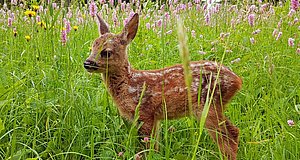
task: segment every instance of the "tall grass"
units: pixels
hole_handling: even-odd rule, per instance
[[[143,148],[144,141],[130,133],[131,125],[122,119],[107,92],[99,75],[90,75],[83,69],[83,63],[89,54],[91,43],[98,37],[97,26],[86,7],[71,6],[70,11],[74,15],[67,17],[68,9],[53,8],[51,4],[44,3],[43,8],[48,10],[37,13],[46,24],[47,28],[43,28],[37,24],[36,17],[30,18],[23,13],[24,9],[18,6],[13,6],[10,11],[2,8],[0,18],[0,35],[1,39],[0,48],[0,159],[24,159],[28,158],[45,159],[134,159],[137,153],[142,150],[141,155],[150,159],[191,159],[193,155],[198,159],[220,159],[219,152],[214,142],[204,133],[199,136],[199,125],[190,125],[191,120],[186,118],[179,120],[162,122],[161,131],[163,139],[159,141],[161,152],[152,152]],[[299,42],[299,23],[294,19],[299,18],[299,10],[290,16],[289,3],[278,6],[269,6],[262,10],[264,4],[256,3],[256,9],[250,12],[256,15],[253,28],[249,25],[248,18],[251,6],[243,5],[236,6],[230,5],[210,5],[205,9],[201,4],[167,4],[164,9],[149,1],[140,14],[141,16],[138,34],[128,49],[130,62],[133,67],[139,69],[156,69],[175,64],[181,63],[176,30],[177,15],[185,17],[184,24],[188,38],[188,44],[190,59],[194,61],[203,59],[221,61],[243,78],[243,88],[229,105],[225,115],[241,129],[238,159],[300,159],[300,127],[299,108],[300,100],[299,75],[300,67]],[[98,4],[98,8],[106,21],[110,24],[112,32],[116,33],[120,32],[123,26],[123,19],[129,16],[132,10],[137,11],[138,7],[133,4],[128,5],[129,9],[122,11],[120,4],[116,4],[118,9],[109,5]],[[65,27],[63,20],[65,16],[71,23],[71,27],[78,26],[78,31],[72,30],[67,34],[68,40],[64,46],[61,42],[61,30]],[[277,40],[272,34],[275,28],[282,32],[282,36]],[[8,17],[12,17],[13,12],[15,17],[11,27],[7,25]],[[294,39],[294,46],[289,46],[288,41],[289,37]],[[30,35],[31,39],[26,42],[25,35]],[[14,37],[13,28],[15,27],[18,35]],[[115,26],[113,19],[114,15],[118,18]],[[286,120],[293,120],[294,124],[288,124]],[[77,20],[82,16],[83,22]],[[146,28],[149,22],[150,29]],[[279,28],[280,17],[282,21]],[[255,42],[249,40],[253,37]]]

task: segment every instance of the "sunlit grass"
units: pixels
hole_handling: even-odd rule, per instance
[[[96,23],[89,14],[87,8],[77,7],[78,3],[70,8],[71,18],[68,9],[56,9],[45,3],[42,8],[49,10],[36,13],[31,19],[20,6],[13,6],[10,12],[2,8],[0,18],[0,35],[1,39],[0,48],[0,159],[23,159],[30,158],[53,159],[127,159],[134,158],[139,151],[149,152],[143,148],[143,141],[135,136],[130,135],[131,125],[123,121],[103,85],[99,75],[90,75],[83,67],[83,62],[89,55],[91,43],[98,35]],[[249,25],[248,16],[250,5],[238,5],[235,12],[233,5],[221,5],[219,11],[211,15],[210,21],[206,22],[207,11],[203,10],[203,5],[193,3],[190,9],[179,4],[166,5],[164,10],[152,3],[148,2],[141,14],[139,29],[136,37],[128,49],[130,62],[133,67],[139,69],[156,69],[175,64],[181,62],[178,46],[177,29],[177,14],[182,17],[188,39],[188,44],[190,59],[194,61],[203,59],[221,61],[229,67],[243,79],[243,88],[231,102],[225,114],[235,124],[241,129],[238,159],[300,159],[300,126],[299,109],[294,106],[299,106],[300,102],[299,74],[300,70],[300,56],[296,49],[300,47],[299,30],[300,23],[294,20],[299,17],[299,10],[289,17],[289,3],[278,6],[268,6],[264,12],[260,10],[263,4],[256,4],[257,10],[253,12],[256,16],[253,28]],[[196,144],[193,140],[197,137],[199,128],[190,128],[190,120],[185,119],[162,122],[160,146],[160,152],[150,152],[148,159],[163,159],[167,158],[182,159],[191,158]],[[130,15],[130,10],[122,11],[120,3],[117,10],[109,4],[107,8],[103,5],[98,4],[98,9],[104,8],[101,12],[105,20],[110,24],[112,32],[116,33],[120,32],[123,26],[123,20]],[[196,155],[197,159],[220,159],[216,144],[204,133],[201,138]],[[61,40],[61,31],[65,26],[63,17],[70,21],[71,29],[67,36],[67,41],[64,45]],[[8,27],[8,18],[14,12],[14,21]],[[281,38],[272,35],[275,29],[282,33]],[[294,46],[289,46],[288,41],[289,37],[294,39]],[[37,22],[36,16],[40,16],[45,25]],[[288,125],[287,120],[293,120],[294,125]],[[183,8],[175,12],[177,5]],[[132,3],[129,8],[137,9]],[[114,26],[114,16],[118,18]],[[145,26],[150,22],[150,30]],[[254,38],[255,43],[251,43],[250,38]],[[259,34],[252,33],[260,29]],[[280,17],[282,21],[279,28]]]

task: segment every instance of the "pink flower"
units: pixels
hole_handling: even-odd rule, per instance
[[[145,143],[150,141],[149,137],[144,137],[143,142],[145,142]]]
[[[255,5],[251,5],[249,8],[249,12],[254,12],[256,10],[256,6]]]
[[[205,19],[206,25],[209,25],[210,24],[211,16],[210,12],[208,11],[206,15],[205,14]]]
[[[291,7],[290,8],[296,11],[298,10],[299,6],[299,1],[297,0],[291,0]]]
[[[141,156],[138,154],[135,155],[135,160],[141,160]]]
[[[127,3],[123,2],[121,4],[121,11],[123,11],[124,12],[126,8],[126,4]]]
[[[290,126],[294,126],[295,124],[293,120],[287,120],[288,125]]]
[[[124,152],[119,152],[118,155],[119,157],[123,156]]]
[[[67,34],[68,33],[71,31],[71,27],[70,22],[68,19],[65,24]]]
[[[160,18],[157,22],[157,27],[161,27],[162,25],[162,20]]]
[[[91,1],[90,5],[89,6],[89,11],[91,16],[94,17],[95,17],[95,16],[97,13],[97,9],[98,9],[94,1]]]
[[[248,17],[248,22],[251,27],[253,27],[254,26],[255,14],[249,14]]]
[[[57,8],[57,4],[56,3],[52,3],[52,8],[55,9]]]
[[[149,30],[151,27],[150,23],[146,23],[146,28]]]
[[[283,21],[281,17],[277,25],[278,30],[280,28],[281,28],[282,21]]]
[[[8,27],[11,27],[12,25],[12,18],[10,17],[8,17]]]
[[[279,32],[276,38],[276,41],[280,39],[279,38],[282,36],[282,32]]]
[[[36,22],[40,22],[40,16],[38,14],[36,17]]]
[[[290,9],[289,14],[288,12],[288,17],[292,17],[293,15],[296,11],[294,9]]]
[[[64,28],[61,32],[61,41],[63,45],[65,45],[67,41],[67,33],[65,29]]]
[[[123,21],[123,25],[125,26],[129,21],[128,17],[127,19],[126,17]]]
[[[293,48],[294,44],[295,39],[291,38],[289,38],[288,40],[288,44],[291,48],[292,46]]]
[[[294,22],[294,24],[298,23],[299,21],[300,20],[296,17],[293,22]]]
[[[274,29],[273,34],[271,34],[275,37],[276,37],[278,33],[278,29]]]
[[[110,0],[109,2],[111,6],[114,6],[114,0]]]
[[[300,48],[297,48],[296,53],[299,54],[300,54]]]

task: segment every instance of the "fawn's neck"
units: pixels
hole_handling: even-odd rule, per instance
[[[132,71],[131,67],[128,61],[125,65],[121,66],[120,67],[117,72],[111,73],[103,73],[102,76],[105,84],[108,89],[112,95],[112,96],[116,96],[124,94],[125,90],[122,88],[128,86],[129,79]]]

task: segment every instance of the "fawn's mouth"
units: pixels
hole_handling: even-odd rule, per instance
[[[96,62],[90,61],[88,60],[84,62],[84,68],[89,72],[93,72],[99,69],[99,67]]]

